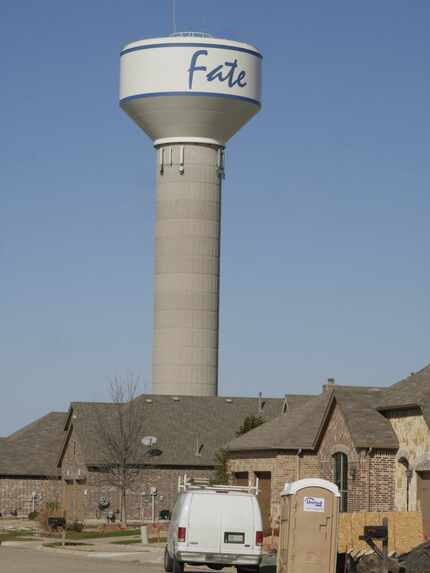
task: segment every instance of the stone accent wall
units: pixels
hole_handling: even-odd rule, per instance
[[[405,465],[400,462],[403,459],[407,460],[410,469],[415,470],[417,463],[425,461],[430,461],[430,431],[418,407],[389,412],[387,416],[399,441],[399,450],[395,464],[395,508],[399,511],[406,511],[407,499],[407,482],[406,469]],[[418,510],[417,493],[417,475],[414,470],[409,487],[409,510],[414,511]]]
[[[37,500],[35,506],[36,511],[41,509],[44,503],[52,501],[62,502],[62,484],[60,479],[39,479],[27,478],[0,477],[0,513],[4,516],[9,515],[13,511],[17,511],[18,515],[22,516],[26,516],[33,510],[32,497],[34,491],[37,495]]]

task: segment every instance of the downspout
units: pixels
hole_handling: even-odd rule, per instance
[[[301,468],[300,460],[302,453],[302,449],[300,448],[297,453],[296,458],[296,480],[300,480]]]
[[[371,466],[370,468],[371,461],[371,457],[370,457],[373,450],[373,447],[369,447],[367,452],[368,464],[368,511],[371,512],[371,495],[370,484],[370,480]]]

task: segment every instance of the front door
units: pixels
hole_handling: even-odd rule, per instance
[[[263,531],[265,536],[271,535],[271,472],[257,472],[255,474],[259,481],[259,493],[258,498],[262,514],[263,526]]]
[[[430,537],[430,472],[421,472],[417,474],[418,486],[418,509],[421,511],[423,519],[423,530],[424,534],[427,538]]]

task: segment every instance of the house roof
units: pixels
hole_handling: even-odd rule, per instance
[[[416,373],[412,373],[407,377],[386,389],[382,396],[378,406],[378,410],[388,410],[411,406],[416,406],[426,408],[430,407],[430,364]]]
[[[302,406],[263,425],[241,436],[234,439],[226,446],[231,451],[243,450],[265,450],[312,449],[320,426],[323,415],[328,405],[330,397],[330,393],[324,393],[319,396],[309,398]]]
[[[67,414],[62,412],[51,412],[7,437],[0,440],[0,475],[9,476],[39,476],[54,477],[58,475],[56,464],[59,449],[63,441],[63,432]]]
[[[144,464],[172,466],[213,466],[216,451],[227,444],[230,450],[291,450],[316,448],[334,403],[338,404],[356,447],[398,448],[398,441],[384,412],[414,406],[420,408],[428,425],[430,426],[430,365],[387,388],[342,386],[334,385],[318,396],[289,395],[284,398],[244,398],[179,396],[177,400],[172,396],[143,395],[135,399],[144,421],[143,434],[156,436],[161,455],[153,458],[145,457]],[[68,429],[72,425],[76,429],[87,465],[98,465],[100,461],[100,444],[97,440],[97,425],[100,418],[111,424],[114,405],[110,403],[72,403],[70,413],[52,412],[5,438],[0,438],[0,475],[21,476],[58,476],[58,457],[66,444],[64,428]],[[240,437],[234,437],[245,417],[252,414],[262,415],[268,422]],[[264,407],[259,411],[260,404]]]
[[[261,416],[268,421],[280,415],[285,399],[261,398],[212,397],[155,395],[145,394],[135,399],[143,420],[143,434],[157,437],[158,441],[156,447],[161,451],[161,455],[154,457],[145,457],[141,462],[147,465],[190,466],[214,466],[216,451],[229,441],[239,429],[245,417],[252,414]],[[77,433],[86,465],[95,466],[103,463],[101,452],[102,445],[98,439],[100,420],[105,418],[107,423],[113,423],[115,406],[111,404],[73,403],[70,421]],[[293,411],[307,401],[309,397],[293,395],[287,398],[287,411]]]
[[[384,388],[368,387],[337,386],[334,391],[334,395],[344,417],[347,426],[350,432],[353,443],[357,447],[368,447],[392,449],[397,449],[399,444],[396,436],[389,421],[381,413],[376,410],[375,406],[381,398],[385,392]]]
[[[335,402],[339,405],[355,446],[362,447],[397,448],[398,442],[394,432],[388,420],[375,409],[375,403],[383,390],[379,388],[366,387],[334,386],[324,390],[321,394],[306,401],[304,405],[292,412],[290,416],[281,416],[256,429],[242,436],[232,440],[227,446],[230,451],[251,450],[296,450],[303,449],[314,450],[317,446],[323,430]]]

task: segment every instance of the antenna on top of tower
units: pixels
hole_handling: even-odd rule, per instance
[[[172,0],[172,32],[175,34],[177,30],[176,21],[176,0]]]

